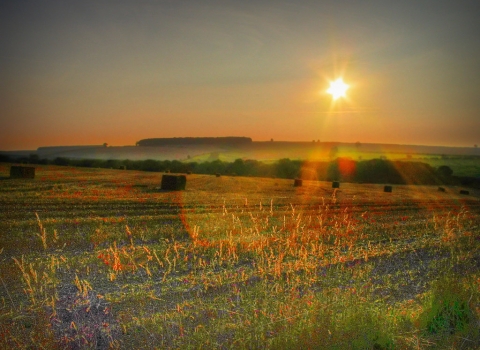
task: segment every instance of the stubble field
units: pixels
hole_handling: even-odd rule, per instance
[[[227,349],[231,348],[420,349],[474,349],[480,347],[480,204],[478,193],[460,196],[458,188],[447,188],[444,193],[431,186],[395,186],[392,193],[384,193],[381,185],[341,184],[340,189],[331,189],[331,183],[307,181],[300,187],[293,187],[293,180],[197,175],[187,175],[186,191],[168,192],[159,190],[162,174],[158,173],[45,166],[37,167],[35,180],[8,179],[9,164],[1,164],[0,172],[0,349],[45,348],[95,349],[120,348],[148,349],[161,348]]]

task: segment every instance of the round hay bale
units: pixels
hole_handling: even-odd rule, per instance
[[[162,178],[161,186],[161,190],[165,190],[176,191],[185,190],[186,182],[186,176],[184,175],[163,175]]]
[[[35,167],[17,166],[11,166],[10,171],[10,177],[19,179],[21,178],[26,179],[28,178],[33,179],[35,176]]]
[[[445,188],[441,187],[438,187],[438,191],[441,192],[446,192]]]
[[[389,185],[385,186],[384,187],[384,192],[386,192],[391,193],[392,191],[392,186],[387,186]]]
[[[332,188],[339,188],[340,186],[340,182],[336,181],[335,181],[333,182],[332,183]]]
[[[301,187],[303,184],[303,180],[301,179],[295,179],[294,182],[294,187]]]
[[[460,190],[460,194],[465,195],[469,195],[469,191],[465,190]]]

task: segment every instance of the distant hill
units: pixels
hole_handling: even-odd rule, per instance
[[[183,145],[227,145],[231,146],[235,145],[248,144],[252,143],[252,139],[247,137],[182,137],[178,138],[156,138],[142,139],[135,144],[138,146],[160,146]]]
[[[78,151],[82,151],[91,150],[99,148],[103,148],[106,146],[100,145],[80,145],[76,146],[55,146],[39,147],[36,152],[40,157],[48,157],[51,155],[56,155],[56,156],[63,153],[69,153]]]

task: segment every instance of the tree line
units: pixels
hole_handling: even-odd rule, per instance
[[[304,161],[285,158],[272,163],[265,163],[260,161],[248,159],[237,159],[232,162],[217,160],[201,162],[182,162],[175,160],[132,160],[74,159],[59,157],[52,159],[41,159],[37,154],[32,154],[28,157],[12,159],[5,155],[0,155],[0,161],[5,162],[83,167],[134,170],[158,172],[212,174],[263,177],[271,177],[289,179],[300,178],[306,180],[335,181],[346,182],[371,183],[406,184],[462,184],[466,181],[472,182],[472,178],[462,178],[454,176],[451,168],[445,165],[435,168],[426,163],[410,161],[394,161],[383,159],[376,159],[356,161],[349,158],[338,158],[329,162],[325,161]],[[473,185],[478,186],[478,180],[473,178]]]
[[[232,146],[252,143],[252,139],[248,137],[181,137],[175,138],[158,138],[142,139],[135,144],[138,146],[155,146],[178,145],[228,145]]]

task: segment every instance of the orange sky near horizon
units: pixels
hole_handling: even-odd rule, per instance
[[[476,18],[480,5],[466,1],[453,2],[442,0],[434,4],[412,1],[390,4],[378,0],[361,4],[357,2],[277,1],[248,1],[244,2],[208,0],[200,3],[188,0],[180,2],[162,0],[137,3],[122,0],[115,2],[2,2],[0,6],[0,123],[0,150],[31,150],[43,146],[107,144],[115,146],[134,145],[139,139],[159,137],[204,137],[245,136],[257,141],[275,140],[282,141],[325,141],[457,146],[470,147],[480,142],[480,44],[477,38],[480,26]],[[333,102],[327,91],[330,81],[340,77],[350,86],[345,97]]]

